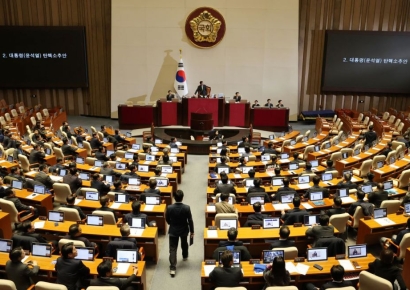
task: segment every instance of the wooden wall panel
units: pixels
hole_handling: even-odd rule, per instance
[[[111,72],[111,0],[0,0],[0,25],[21,26],[86,26],[86,35],[88,66],[89,88],[65,89],[0,89],[0,99],[4,99],[9,103],[24,101],[27,106],[33,106],[40,103],[48,107],[61,106],[65,108],[70,115],[110,116]],[[38,98],[31,98],[34,93]]]
[[[400,110],[406,110],[410,103],[410,95],[371,95],[367,96],[361,95],[324,95],[320,92],[325,33],[325,29],[343,30],[394,31],[410,31],[410,0],[300,0],[299,35],[299,79],[300,91],[299,111],[307,110],[332,109],[345,108],[366,111],[374,107],[381,111],[387,110],[391,107]],[[358,103],[362,99],[365,103]]]

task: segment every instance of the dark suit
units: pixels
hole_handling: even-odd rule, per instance
[[[196,95],[198,93],[199,96],[207,96],[207,86],[204,84],[200,85],[199,85],[196,90],[194,94]]]
[[[400,290],[402,290],[406,289],[406,286],[402,276],[401,269],[394,265],[390,264],[384,264],[378,259],[377,259],[373,262],[369,263],[369,267],[368,272],[369,272],[378,276],[391,282],[393,288],[394,290],[394,282],[396,279],[400,287]]]
[[[243,274],[241,268],[223,267],[215,267],[213,271],[209,274],[209,278],[215,287],[238,287],[240,282],[243,277]]]
[[[75,149],[68,144],[66,144],[61,147],[61,148],[63,155],[66,156],[70,155],[75,156],[76,154],[76,149]]]
[[[135,214],[131,212],[132,213],[127,213],[123,218],[123,222],[127,222],[129,224],[131,223],[131,219],[134,218],[145,218],[146,224],[147,225],[149,225],[148,217],[147,215],[143,213]]]
[[[345,208],[332,208],[330,209],[325,211],[325,214],[329,216],[330,218],[333,215],[337,214],[341,214],[346,213],[346,212]]]
[[[368,194],[368,198],[369,202],[374,204],[377,208],[381,206],[382,201],[387,200],[388,200],[388,192],[383,190],[380,190],[376,192],[372,192]]]
[[[29,159],[29,163],[31,164],[38,163],[42,163],[44,159],[45,155],[43,152],[34,149],[30,152]]]
[[[6,263],[5,271],[6,271],[9,280],[10,280],[14,282],[17,290],[25,290],[27,289],[33,284],[31,278],[32,277],[37,275],[39,270],[39,266],[33,266],[31,269],[28,265],[21,262],[13,262],[9,259]]]
[[[356,210],[357,206],[362,206],[360,205],[365,204],[370,205],[370,203],[366,201],[360,200],[357,201],[351,204],[348,211],[349,215],[353,216]]]
[[[241,261],[248,261],[252,258],[250,253],[248,249],[244,246],[233,246],[233,250],[242,252],[241,253]],[[228,247],[224,246],[226,247],[219,247],[214,250],[213,255],[213,259],[219,261],[219,252],[227,250],[228,248],[231,249],[231,247],[228,246]]]
[[[321,187],[316,185],[314,185],[308,189],[304,195],[304,198],[309,198],[309,194],[312,192],[317,192],[321,191],[323,194],[323,198],[328,198],[329,196],[329,190],[326,188]]]
[[[107,168],[109,167],[105,168],[101,168],[100,170],[100,174],[105,175],[115,175],[115,171],[111,168]]]
[[[408,228],[407,228],[403,230],[399,232],[399,233],[395,239],[393,238],[392,237],[393,242],[397,245],[400,245],[401,242],[405,234],[406,234],[410,233],[410,229]]]
[[[68,174],[64,176],[63,177],[63,183],[68,184],[70,188],[72,193],[75,193],[82,185],[82,181],[79,177],[75,175]]]
[[[250,214],[247,219],[247,220],[243,226],[246,227],[250,227],[253,225],[263,225],[263,219],[265,218],[269,218],[269,215],[264,214],[256,212],[254,214]]]
[[[282,216],[282,220],[284,220],[284,225],[293,225],[294,223],[303,222],[303,219],[304,215],[309,215],[309,214],[305,209],[295,208],[291,210],[290,210],[287,212]]]
[[[295,245],[295,241],[293,240],[276,240],[272,242],[271,243],[271,248],[281,248],[294,247]]]
[[[53,187],[54,182],[50,177],[49,175],[42,171],[41,171],[35,176],[34,180],[40,182],[45,186],[50,189]]]
[[[214,194],[221,193],[232,193],[236,195],[236,190],[232,184],[217,184],[216,188],[214,190]]]
[[[90,145],[92,149],[97,149],[102,146],[103,146],[103,144],[98,138],[94,137],[90,140]]]
[[[182,256],[187,259],[188,255],[188,245],[187,238],[189,231],[192,235],[194,232],[194,225],[191,212],[190,207],[180,202],[176,202],[166,208],[166,222],[170,225],[168,230],[169,238],[169,248],[170,254],[169,258],[170,262],[170,270],[176,270],[177,257],[176,257],[179,239],[180,238],[181,240]]]
[[[364,145],[371,145],[373,141],[377,140],[377,134],[373,131],[369,131],[365,133],[364,136],[365,141]]]
[[[145,204],[146,200],[146,197],[160,197],[161,195],[161,193],[159,189],[154,189],[148,188],[150,189],[145,189],[143,193],[140,196],[140,201],[144,202]]]
[[[95,157],[97,160],[108,161],[109,159],[106,155],[105,153],[97,151],[96,153],[95,151]]]
[[[81,236],[73,237],[69,235],[67,235],[62,238],[64,239],[68,239],[72,240],[81,241],[85,244],[86,247],[94,247],[94,243],[90,242],[87,238]]]
[[[105,184],[101,181],[97,180],[92,180],[91,183],[91,188],[95,188],[96,189],[103,195],[107,194],[110,190],[110,186],[109,184]]]
[[[313,226],[310,228],[306,230],[306,236],[309,236],[314,238],[314,241],[313,246],[319,238],[328,237],[333,237],[334,235],[334,227],[332,226],[323,226],[317,225],[319,226]]]
[[[227,240],[229,241],[220,241],[218,245],[218,247],[235,246],[243,246],[243,242],[241,241],[231,241]]]
[[[13,202],[18,212],[23,211],[29,211],[30,209],[30,207],[21,203],[21,201],[16,197],[6,197],[8,196],[4,197],[5,200],[9,200],[9,201]]]
[[[352,283],[349,281],[343,281],[339,282],[331,281],[326,283],[321,286],[320,290],[324,290],[330,288],[339,288],[352,286]]]
[[[263,154],[277,154],[277,151],[275,149],[269,148],[265,148],[263,152]]]
[[[248,142],[243,142],[243,141],[239,143],[237,147],[239,148],[246,147],[251,147],[251,144]]]
[[[271,103],[266,103],[264,106],[269,108],[273,108],[275,106]]]
[[[276,194],[275,195],[274,199],[277,201],[281,202],[281,196],[283,195],[292,194],[293,192],[294,196],[294,197],[299,195],[297,193],[293,188],[286,187],[282,187],[278,189]]]
[[[57,273],[57,278],[56,283],[61,284],[66,286],[68,290],[80,290],[82,285],[81,281],[87,277],[90,273],[90,269],[83,264],[81,260],[70,259],[66,259],[62,257],[58,257],[55,265],[55,269]]]
[[[340,181],[337,185],[338,188],[356,189],[357,189],[357,184],[354,183],[350,181],[344,182],[346,181]]]
[[[70,205],[66,204],[68,205],[61,205],[64,207],[75,209],[78,211],[80,218],[81,219],[85,219],[86,217],[86,215],[85,215],[80,207],[75,205]]]
[[[119,288],[121,290],[125,290],[134,289],[131,284],[136,279],[136,275],[133,274],[127,278],[106,277],[101,277],[90,280],[90,286],[115,286]]]
[[[170,101],[175,97],[174,94],[167,94],[166,96],[166,100],[169,101]]]

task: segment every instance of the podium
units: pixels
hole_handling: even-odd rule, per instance
[[[289,113],[289,108],[271,108],[271,109],[263,107],[258,107],[251,110],[251,121],[253,128],[258,129],[272,131],[288,131]]]
[[[213,124],[214,122],[212,113],[191,113],[191,130],[196,131],[200,131],[204,132],[207,131],[211,131],[213,128]]]

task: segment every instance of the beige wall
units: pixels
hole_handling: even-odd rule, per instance
[[[183,57],[189,91],[192,95],[201,79],[212,88],[212,93],[222,93],[231,98],[237,90],[242,94],[242,98],[252,102],[257,99],[262,104],[270,97],[275,104],[277,99],[283,99],[286,106],[290,107],[291,120],[296,120],[298,108],[298,0],[150,0],[112,0],[112,66],[111,117],[117,118],[117,105],[128,100],[149,104],[165,96],[168,89],[172,90],[179,57],[179,49],[183,49]],[[206,6],[216,9],[224,16],[227,28],[224,39],[216,47],[208,49],[200,49],[193,46],[185,35],[184,28],[186,18],[195,8]]]

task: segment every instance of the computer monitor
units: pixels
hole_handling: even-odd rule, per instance
[[[151,146],[153,147],[150,147],[151,152],[159,152],[159,148],[155,146]]]
[[[102,167],[104,165],[104,161],[100,160],[95,160],[94,162],[94,166],[97,167]]]
[[[296,140],[292,140],[294,139],[290,140],[290,144],[289,142],[290,146],[292,146],[296,144]]]
[[[54,211],[50,210],[48,213],[48,219],[49,221],[58,222],[64,222],[64,212]]]
[[[23,186],[23,182],[16,180],[12,180],[12,188],[15,189],[22,190]]]
[[[378,169],[384,166],[384,161],[378,161],[376,164],[376,169]]]
[[[154,144],[162,144],[163,143],[161,139],[155,139]]]
[[[319,166],[318,160],[311,160],[309,161],[313,169],[314,168]]]
[[[52,246],[50,244],[46,243],[42,243],[32,242],[31,247],[31,255],[34,256],[47,257],[51,257]]]
[[[239,147],[238,149],[237,147],[238,154],[242,154],[245,153],[245,148],[243,147]]]
[[[7,159],[8,162],[13,163],[14,161],[14,160],[13,156],[9,155]]]
[[[271,160],[271,156],[268,154],[264,154],[262,155],[261,156],[261,161],[270,161]]]
[[[315,145],[314,148],[314,152],[316,152],[320,151],[320,146],[319,145]]]
[[[254,179],[246,179],[245,182],[245,187],[249,187],[254,186]]]
[[[131,220],[130,227],[132,228],[145,229],[146,223],[146,219],[144,218],[137,218],[133,217]]]
[[[234,251],[231,251],[233,255],[233,265],[231,266],[238,267],[240,266],[241,258],[241,252],[236,250],[232,250]],[[218,259],[219,265],[222,265],[222,256],[224,252],[225,251],[219,251],[218,254]]]
[[[175,154],[180,152],[179,149],[180,148],[170,148],[170,153],[175,153]]]
[[[159,205],[161,201],[160,202],[160,197],[158,196],[146,196],[145,204],[148,205]]]
[[[216,162],[219,163],[221,163],[221,158],[219,156],[217,159],[216,157]]]
[[[272,178],[272,186],[283,186],[283,178]]]
[[[138,250],[136,249],[117,249],[116,262],[119,263],[137,263],[138,259]]]
[[[268,264],[273,262],[274,258],[279,257],[285,258],[284,257],[284,250],[263,250],[263,264]]]
[[[323,200],[323,193],[322,191],[319,191],[315,192],[310,192],[309,195],[309,199],[312,201]]]
[[[85,200],[95,201],[99,201],[99,192],[97,191],[86,191],[85,196]]]
[[[79,178],[81,178],[83,180],[90,180],[90,174],[88,173],[82,172],[79,174]]]
[[[287,194],[283,194],[279,197],[281,197],[281,203],[285,204],[286,203],[292,203],[293,201],[293,199],[295,195],[294,193],[291,193]]]
[[[374,219],[383,218],[387,217],[387,208],[375,208],[373,212],[373,215]]]
[[[327,248],[313,248],[311,249],[307,249],[307,259],[309,262],[312,261],[325,261],[328,259],[327,254]]]
[[[253,169],[253,167],[249,166],[245,166],[240,169],[242,169],[242,173],[247,174],[248,174],[249,171]]]
[[[140,165],[139,163],[137,171],[140,172],[149,172],[149,165]]]
[[[140,150],[140,144],[132,144],[132,147],[130,147],[134,150]]]
[[[132,153],[126,152],[124,156],[124,158],[128,160],[132,160],[134,156],[134,153]]]
[[[281,159],[288,159],[289,158],[289,154],[287,153],[281,153],[280,158]]]
[[[83,143],[79,142],[78,144],[78,148],[82,149],[84,147]]]
[[[115,195],[114,199],[116,203],[128,203],[129,201],[129,196],[128,194],[116,193],[115,194]]]
[[[263,205],[265,203],[264,198],[264,196],[254,196],[250,197],[250,204],[252,205],[257,202],[259,202]]]
[[[126,132],[126,136],[127,138],[131,138],[132,137],[132,133],[130,132]]]
[[[99,226],[103,226],[104,225],[103,220],[103,216],[95,215],[87,215],[86,222],[87,225]]]
[[[304,136],[302,139],[302,142],[307,142],[309,138],[308,136]]]
[[[306,175],[304,176],[299,176],[298,179],[298,184],[308,184],[310,181],[310,176]]]
[[[337,195],[342,198],[343,197],[348,197],[349,195],[349,190],[347,188],[343,188],[341,189],[337,189]]]
[[[222,230],[230,230],[228,229],[233,228],[237,229],[237,222],[239,222],[235,219],[220,219],[219,225],[219,229]]]
[[[274,140],[275,138],[275,136],[273,135],[269,135],[269,140]]]
[[[270,217],[268,218],[264,218],[263,221],[263,227],[264,229],[279,228],[280,226],[280,218],[278,217]]]
[[[306,226],[310,226],[314,224],[318,224],[319,222],[319,217],[320,215],[318,214],[316,215],[304,215],[304,225]]]
[[[161,166],[161,173],[165,174],[169,174],[173,173],[173,167],[171,166]]]
[[[112,150],[107,150],[106,152],[106,156],[109,157],[116,152]]]
[[[223,172],[226,172],[224,173],[229,174],[229,167],[218,167],[217,169],[217,173],[220,174]]]
[[[84,158],[80,157],[76,157],[76,163],[79,164],[84,164]]]
[[[404,213],[406,214],[410,214],[410,203],[405,203],[404,206]]]
[[[343,170],[343,176],[346,174],[350,174],[350,176],[353,176],[353,170]]]
[[[229,204],[233,205],[233,197],[229,196],[228,201]],[[222,202],[220,196],[219,197],[218,202]]]
[[[4,239],[0,239],[0,252],[9,253],[10,253],[13,248],[13,241],[11,240]]]
[[[217,142],[216,145],[218,147],[222,147],[223,145],[223,143],[221,142]],[[171,147],[171,149],[172,149],[172,148]]]
[[[347,152],[343,152],[342,155],[342,159],[347,159],[349,157]]]
[[[139,186],[141,184],[141,180],[138,178],[129,178],[128,180],[128,184],[130,185]]]
[[[297,170],[299,168],[299,164],[297,163],[290,163],[289,166],[289,170]]]
[[[109,142],[108,138],[106,137],[103,138],[103,143],[105,143]]]
[[[356,149],[356,151],[355,149],[353,155],[356,156],[360,154],[360,149]]]
[[[388,181],[383,182],[384,190],[388,190],[392,188],[393,188],[393,182],[392,180],[388,180]]]
[[[114,176],[112,175],[106,175],[105,174],[104,179],[107,183],[112,184],[114,181]]]
[[[63,176],[67,175],[68,170],[66,169],[59,169],[59,176],[63,177]]]
[[[175,156],[169,156],[169,161],[171,161],[173,163],[177,162],[177,157]]]
[[[365,193],[369,193],[373,191],[372,186],[373,185],[363,185],[361,188],[361,190]]]
[[[34,185],[34,189],[33,192],[39,194],[45,194],[46,189],[45,186],[41,185]]]
[[[147,155],[149,154],[145,155],[145,160],[148,161],[155,161],[155,156],[153,155]]]
[[[50,148],[46,148],[45,150],[45,154],[47,155],[51,155],[52,153]]]
[[[333,179],[333,177],[332,173],[323,173],[322,176],[322,181],[328,181]]]
[[[330,142],[324,144],[324,149],[326,149],[330,148],[331,145]]]
[[[157,187],[166,187],[168,186],[168,182],[169,180],[165,178],[156,178],[157,183]]]
[[[119,162],[115,164],[115,168],[118,170],[126,170],[127,165],[128,164]]]
[[[355,258],[367,257],[367,249],[366,244],[356,244],[358,245],[354,245],[348,246],[348,259]]]
[[[75,258],[76,260],[93,261],[94,259],[94,248],[90,247],[77,247],[76,245],[77,255]]]

